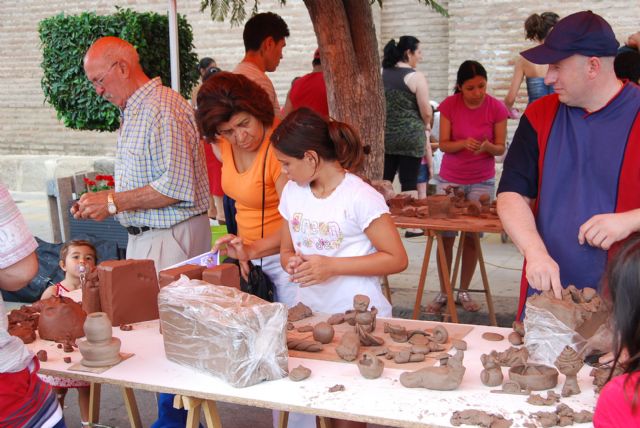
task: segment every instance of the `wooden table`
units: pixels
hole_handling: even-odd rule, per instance
[[[219,419],[215,421],[215,402],[220,401],[280,410],[360,421],[400,427],[450,426],[449,420],[454,410],[477,409],[500,414],[515,421],[515,426],[523,426],[533,412],[553,410],[526,404],[526,396],[488,393],[492,388],[486,387],[480,382],[481,354],[494,349],[501,351],[511,346],[507,340],[489,342],[481,338],[482,332],[491,331],[507,335],[508,329],[485,326],[474,326],[464,339],[469,343],[463,362],[467,369],[460,387],[453,391],[438,391],[404,388],[397,379],[403,370],[385,368],[382,376],[374,381],[360,376],[356,365],[352,363],[323,361],[310,358],[289,358],[289,369],[302,364],[314,371],[310,378],[301,382],[293,382],[286,378],[262,383],[246,388],[235,388],[216,378],[166,360],[161,336],[158,331],[158,320],[134,325],[133,331],[125,332],[114,327],[113,334],[122,340],[122,352],[134,352],[134,356],[100,374],[69,371],[68,367],[80,359],[79,351],[68,354],[57,348],[53,342],[38,340],[28,346],[33,350],[46,349],[49,356],[48,361],[41,363],[41,373],[88,381],[96,384],[107,383],[131,390],[136,389],[177,394],[182,405],[191,410],[191,426],[196,426],[200,408],[204,406],[205,414],[214,415],[208,426],[219,426]],[[596,399],[589,375],[590,367],[585,366],[579,373],[578,380],[583,393],[561,400],[576,411],[587,410],[593,411]],[[337,384],[345,385],[345,392],[328,393],[329,388]],[[439,323],[412,320],[424,328],[431,328]],[[63,356],[71,356],[73,363],[63,363]],[[559,393],[563,385],[559,383],[554,390]],[[393,323],[402,323],[401,319],[394,319]],[[502,370],[507,379],[507,370]],[[138,426],[132,419],[132,426]],[[561,374],[560,382],[565,381]]]
[[[423,218],[394,216],[394,221],[397,227],[406,228],[416,228],[424,230],[427,237],[427,242],[424,254],[416,298],[412,318],[417,319],[420,313],[429,262],[434,239],[437,243],[437,262],[442,273],[441,279],[447,299],[447,305],[451,322],[458,323],[458,318],[453,293],[461,258],[464,240],[469,232],[476,245],[479,266],[484,290],[468,290],[474,292],[483,292],[486,296],[489,318],[491,325],[497,325],[490,288],[478,233],[484,232],[499,233],[503,232],[502,224],[497,216],[493,215],[489,218],[484,218],[462,215],[456,218],[446,219]],[[460,232],[458,247],[453,274],[451,278],[444,251],[442,233],[446,231]]]

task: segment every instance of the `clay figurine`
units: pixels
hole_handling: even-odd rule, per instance
[[[572,347],[566,345],[554,363],[560,372],[565,375],[566,379],[562,389],[562,396],[566,397],[580,393],[580,389],[577,380],[577,374],[584,364],[582,359]]]
[[[371,353],[367,352],[364,352],[361,359],[357,361],[357,365],[360,372],[362,376],[368,379],[375,379],[379,377],[382,373],[384,369],[384,362]]]
[[[482,364],[484,368],[481,372],[480,376],[482,383],[486,386],[497,386],[502,384],[503,380],[503,376],[501,368],[496,359],[496,353],[491,353],[489,354],[482,354],[481,359]]]
[[[384,344],[384,339],[375,336],[371,334],[374,331],[376,323],[376,317],[378,310],[373,306],[370,311],[368,309],[370,301],[369,297],[364,295],[354,295],[353,304],[355,312],[355,330],[360,339],[360,343],[364,346],[379,346]]]
[[[462,363],[464,356],[464,351],[457,350],[456,354],[448,360],[447,364],[443,366],[433,367],[428,367],[412,372],[405,372],[400,375],[400,381],[403,386],[410,388],[415,388],[420,387],[435,390],[452,390],[457,388],[461,382],[465,372],[465,368]]]
[[[300,365],[289,372],[289,379],[295,382],[301,381],[308,378],[311,374],[311,370],[306,367]]]
[[[118,363],[121,359],[119,352],[121,344],[120,339],[112,337],[112,325],[106,313],[102,312],[97,312],[88,315],[84,324],[84,331],[86,336],[86,340],[79,342],[78,347],[83,357],[81,364],[88,367],[104,367],[113,365]]]
[[[542,390],[554,388],[557,384],[558,372],[555,368],[534,364],[524,364],[526,365],[512,366],[509,370],[509,378],[517,382],[523,389],[538,390]]]
[[[353,332],[346,332],[342,337],[340,344],[336,348],[336,352],[343,360],[347,361],[351,361],[355,360],[358,354],[360,343],[360,339],[357,333]]]
[[[323,344],[327,344],[332,341],[335,333],[334,329],[329,323],[325,322],[320,322],[313,327],[313,338],[317,341]]]
[[[526,347],[516,348],[513,346],[502,352],[496,353],[497,361],[502,366],[511,367],[517,365],[524,365],[528,359],[529,354]]]

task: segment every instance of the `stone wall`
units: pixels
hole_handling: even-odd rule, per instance
[[[500,99],[505,96],[510,79],[513,61],[518,51],[528,46],[524,39],[523,21],[531,13],[552,10],[563,16],[574,11],[589,8],[602,15],[610,22],[622,42],[629,34],[639,29],[640,15],[640,0],[566,0],[560,3],[546,0],[536,2],[520,0],[440,0],[449,9],[451,17],[445,19],[416,0],[384,0],[384,9],[372,5],[381,49],[388,40],[406,34],[414,35],[421,40],[424,59],[419,68],[428,75],[432,98],[439,101],[451,93],[458,65],[465,59],[477,59],[485,65],[489,74],[490,91]],[[56,158],[70,155],[91,158],[114,155],[116,134],[67,130],[58,120],[54,110],[44,102],[40,81],[42,74],[40,67],[41,56],[37,28],[39,20],[59,13],[76,14],[86,10],[102,14],[113,13],[115,4],[141,11],[166,12],[168,0],[126,0],[115,2],[108,0],[4,0],[0,9],[1,34],[0,55],[3,59],[0,74],[0,180],[16,182],[25,182],[7,174],[1,166],[4,161],[17,162],[35,155],[57,162]],[[260,11],[271,10],[280,14],[288,23],[291,31],[280,67],[272,76],[282,105],[293,77],[309,72],[316,39],[308,14],[302,0],[288,0],[286,6],[280,6],[278,0],[260,0]],[[228,22],[212,22],[207,13],[200,13],[198,0],[182,0],[178,2],[178,12],[186,15],[194,30],[194,43],[199,56],[213,56],[224,70],[231,68],[243,57],[242,27],[231,27]],[[521,109],[526,97],[523,89],[518,99]]]

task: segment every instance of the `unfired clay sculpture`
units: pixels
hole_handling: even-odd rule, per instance
[[[100,286],[97,268],[86,274],[84,283],[81,284],[82,294],[82,309],[88,314],[95,312],[101,312],[100,291],[99,286]]]
[[[86,318],[86,314],[80,304],[66,297],[54,296],[40,301],[35,304],[40,310],[40,315],[38,323],[38,333],[40,338],[44,340],[62,340],[67,338],[74,339],[84,337],[83,326]]]
[[[484,368],[481,372],[480,376],[482,383],[486,386],[496,386],[501,385],[503,380],[503,376],[501,368],[496,359],[496,353],[491,353],[489,354],[482,354],[481,359],[482,364]]]
[[[566,346],[557,358],[554,364],[561,373],[565,375],[566,379],[562,389],[562,396],[565,397],[572,395],[579,394],[580,390],[577,380],[577,374],[584,364],[582,358],[578,355],[576,351],[569,346]]]
[[[320,322],[313,327],[313,338],[317,341],[323,344],[327,344],[332,341],[335,333],[334,329],[329,323],[325,322]]]
[[[368,352],[364,352],[360,360],[357,361],[357,365],[360,372],[362,376],[368,379],[375,379],[379,377],[382,373],[384,369],[384,362],[378,358],[374,355]]]
[[[457,388],[461,382],[465,372],[465,368],[462,363],[464,356],[464,351],[458,350],[454,356],[448,359],[447,365],[435,367],[428,367],[412,372],[405,372],[400,375],[400,381],[403,386],[410,388],[414,388],[421,387],[434,390],[452,390]]]
[[[358,354],[359,349],[360,345],[360,339],[357,333],[353,332],[346,332],[342,337],[339,346],[336,347],[336,352],[343,360],[347,361],[351,361],[355,360]]]
[[[506,350],[502,352],[496,353],[496,358],[498,362],[502,366],[511,367],[517,365],[521,365],[525,364],[528,359],[529,355],[528,351],[526,347],[517,348],[511,347]],[[493,353],[497,351],[492,351]]]
[[[374,307],[369,310],[369,306],[370,300],[368,296],[362,295],[354,295],[353,304],[355,312],[355,330],[360,339],[360,343],[364,346],[379,346],[384,344],[384,339],[375,336],[371,334],[374,331],[376,323],[376,317],[378,310]]]
[[[385,321],[384,326],[384,332],[389,334],[393,341],[400,343],[407,342],[408,338],[407,330],[404,326],[387,323]]]
[[[299,365],[299,366],[293,369],[289,372],[289,379],[295,382],[298,382],[308,378],[311,374],[311,370],[306,367]]]
[[[78,347],[83,357],[81,364],[88,367],[103,367],[113,365],[119,362],[121,358],[119,353],[121,344],[120,339],[112,337],[112,325],[106,313],[102,312],[97,312],[88,315],[84,324],[84,331],[86,335],[86,340],[79,342]]]
[[[519,383],[519,384],[523,389],[538,390],[550,389],[555,387],[557,383],[558,372],[555,368],[534,364],[526,364],[524,365],[514,366],[509,369],[509,378]]]

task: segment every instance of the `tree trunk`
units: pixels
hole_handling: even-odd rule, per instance
[[[381,67],[370,2],[369,0],[304,0],[316,33],[327,90],[330,115],[335,119],[349,124],[359,133],[364,145],[371,145],[371,153],[366,158],[362,173],[371,180],[382,178],[384,150],[385,104],[382,80],[380,71]]]

